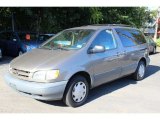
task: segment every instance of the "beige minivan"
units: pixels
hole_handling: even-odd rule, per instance
[[[80,106],[85,103],[90,89],[122,77],[128,75],[132,75],[135,80],[142,80],[145,75],[145,69],[149,63],[148,50],[148,45],[144,36],[138,29],[134,28],[124,25],[106,24],[108,25],[91,25],[73,28],[64,30],[48,40],[44,43],[37,49],[31,51],[20,56],[16,58],[10,63],[9,68],[9,73],[5,77],[7,82],[12,88],[21,93],[25,95],[36,99],[48,101],[55,100],[62,100],[69,106],[76,107]]]

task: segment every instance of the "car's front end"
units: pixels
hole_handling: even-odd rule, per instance
[[[65,86],[66,86],[66,81],[62,81],[53,83],[48,83],[34,82],[21,79],[18,78],[10,74],[7,74],[6,77],[6,81],[8,84],[10,86],[17,91],[27,96],[35,99],[46,100],[60,100],[62,98]]]
[[[58,69],[58,63],[61,62],[56,60],[60,58],[57,56],[64,54],[68,54],[64,51],[65,52],[60,52],[60,51],[56,53],[50,50],[38,49],[37,49],[27,53],[26,53],[16,58],[10,63],[9,67],[9,71],[10,72],[5,75],[5,79],[9,86],[10,86],[17,91],[25,95],[36,99],[45,100],[60,100],[63,96],[63,95],[67,81],[63,79],[63,74],[64,76],[63,70]],[[66,58],[65,57],[64,55],[63,59],[61,56],[61,60]]]

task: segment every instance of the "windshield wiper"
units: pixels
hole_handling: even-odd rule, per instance
[[[58,48],[52,48],[52,50],[58,50],[56,49],[64,50],[68,51],[69,49],[61,47],[56,47]]]
[[[40,47],[38,48],[41,49],[47,49],[52,50],[52,48]]]

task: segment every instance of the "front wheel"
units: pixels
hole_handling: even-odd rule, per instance
[[[144,61],[140,61],[136,70],[134,74],[133,75],[134,79],[137,81],[142,80],[144,78],[145,74],[146,67]]]
[[[22,55],[24,53],[20,50],[18,53],[18,56]]]
[[[67,86],[63,99],[63,101],[64,101],[66,105],[73,107],[77,107],[83,105],[87,99],[87,98],[89,91],[89,86],[87,81],[85,77],[81,76],[76,76],[74,77],[70,80],[68,85]]]

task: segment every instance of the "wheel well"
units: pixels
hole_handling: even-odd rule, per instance
[[[81,72],[78,72],[73,75],[72,76],[69,80],[70,81],[74,76],[79,75],[84,76],[86,79],[89,85],[90,88],[91,86],[91,78],[89,74],[90,73],[88,73],[84,71],[79,71]]]
[[[139,62],[142,61],[145,63],[145,67],[147,63],[146,64],[146,60],[143,56],[143,58],[141,58]]]

